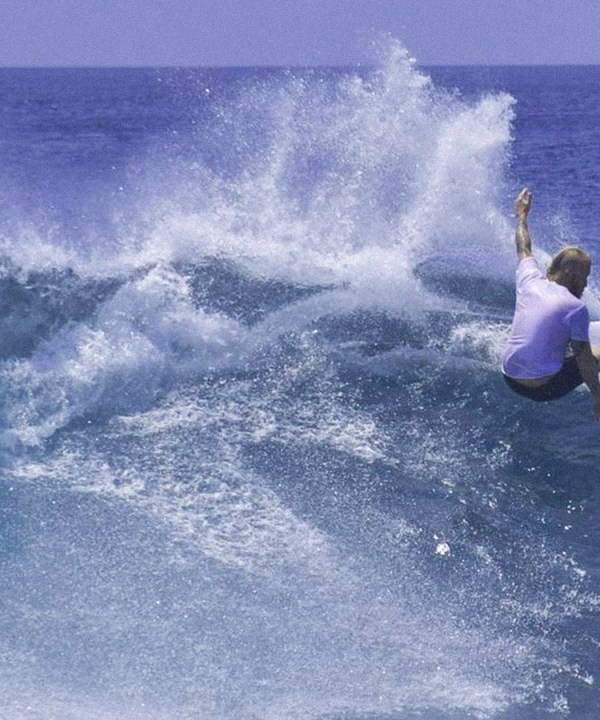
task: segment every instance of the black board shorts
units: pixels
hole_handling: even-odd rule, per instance
[[[534,401],[550,401],[560,398],[569,393],[584,382],[578,367],[574,356],[569,356],[566,360],[561,370],[542,386],[536,387],[525,386],[509,377],[503,374],[503,376],[507,384],[513,391]]]

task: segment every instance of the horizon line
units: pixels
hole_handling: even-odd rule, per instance
[[[376,63],[356,62],[358,63],[322,63],[313,65],[296,63],[288,64],[276,64],[262,63],[254,65],[238,64],[160,64],[101,64],[97,65],[87,64],[64,65],[60,64],[42,65],[0,65],[0,70],[118,70],[151,70],[184,69],[214,70],[237,69],[280,69],[285,70],[334,69],[374,69],[381,66]],[[596,63],[452,63],[415,63],[415,68],[498,68],[527,68],[538,67],[542,68],[587,67],[600,67],[600,62]]]

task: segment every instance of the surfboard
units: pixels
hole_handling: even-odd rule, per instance
[[[600,321],[594,321],[590,323],[589,332],[590,338],[590,342],[593,348],[600,348]]]

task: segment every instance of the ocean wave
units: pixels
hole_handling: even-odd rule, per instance
[[[169,162],[157,149],[114,215],[108,236],[99,238],[97,227],[70,227],[68,244],[55,231],[3,232],[0,329],[5,340],[0,356],[3,504],[0,531],[21,541],[5,544],[2,604],[8,611],[0,646],[1,710],[18,719],[35,710],[44,720],[87,714],[91,717],[222,718],[486,717],[566,710],[572,684],[591,687],[591,673],[568,645],[581,616],[598,611],[587,568],[566,547],[566,529],[592,493],[583,480],[568,514],[559,503],[563,438],[583,435],[576,417],[582,397],[568,398],[574,421],[516,403],[503,386],[496,367],[512,309],[513,235],[505,207],[514,100],[502,92],[471,99],[437,88],[394,42],[375,71],[266,71],[228,81],[212,96],[201,73],[202,122],[194,126]],[[582,474],[596,472],[592,440],[577,461]]]

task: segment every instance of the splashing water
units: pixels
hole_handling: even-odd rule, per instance
[[[381,67],[371,72],[314,71],[216,75],[200,124],[188,132],[188,154],[162,166],[154,153],[143,191],[128,197],[129,213],[115,216],[111,237],[98,249],[96,232],[65,246],[40,232],[3,240],[2,300],[12,309],[2,321],[10,339],[0,369],[2,394],[3,504],[7,509],[3,602],[0,712],[12,718],[297,718],[484,718],[521,706],[561,709],[569,681],[588,683],[587,671],[567,659],[561,625],[596,602],[585,590],[585,571],[544,533],[548,515],[513,465],[519,426],[511,407],[498,407],[494,366],[510,317],[511,234],[503,209],[514,100],[504,93],[469,101],[436,87],[393,42]]]

